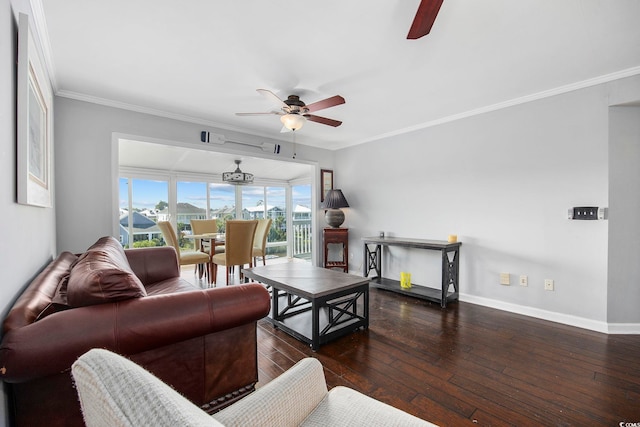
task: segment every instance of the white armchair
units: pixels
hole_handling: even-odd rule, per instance
[[[143,368],[123,357],[103,349],[93,349],[81,356],[72,367],[72,374],[76,384],[85,422],[88,427],[139,426],[276,426],[434,426],[430,423],[345,387],[335,387],[328,393],[322,366],[315,358],[303,359],[290,369],[252,394],[211,416],[193,404]]]

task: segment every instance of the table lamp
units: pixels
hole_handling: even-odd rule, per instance
[[[339,228],[344,221],[345,217],[344,212],[339,208],[349,207],[349,205],[341,190],[340,189],[328,190],[321,207],[326,209],[325,214],[325,220],[330,227]]]

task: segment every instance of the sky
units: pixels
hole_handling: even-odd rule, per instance
[[[154,209],[159,201],[168,201],[168,181],[163,181],[139,179],[132,179],[133,207],[141,209]],[[201,208],[206,209],[207,184],[203,182],[178,182],[177,195],[179,203],[188,203]],[[217,209],[225,206],[230,207],[235,205],[235,186],[227,184],[216,184],[210,183],[210,208]],[[265,195],[263,186],[241,186],[243,207],[256,206],[264,202]],[[293,205],[302,205],[311,208],[311,185],[293,186]],[[285,187],[267,187],[267,205],[285,208]],[[120,178],[119,182],[120,200],[120,208],[128,208],[128,178]]]

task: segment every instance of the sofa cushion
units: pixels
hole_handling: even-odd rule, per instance
[[[142,297],[147,295],[144,287],[141,282],[131,269],[121,244],[113,237],[108,236],[100,239],[82,255],[70,273],[66,291],[68,304],[73,307],[85,306],[134,298]]]
[[[71,308],[68,304],[66,293],[69,276],[69,272],[67,272],[61,279],[53,296],[50,303],[39,313],[35,320],[38,321],[50,315],[51,314]],[[70,270],[75,263],[74,262],[70,268]]]
[[[70,269],[68,273],[62,277],[59,283],[55,293],[52,299],[52,303],[68,306],[67,291],[68,283],[71,269]],[[74,263],[71,268],[76,264]]]

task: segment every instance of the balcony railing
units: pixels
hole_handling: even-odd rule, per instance
[[[293,229],[293,249],[292,247],[293,257],[302,258],[310,258],[312,250],[312,229],[310,220],[294,220]]]
[[[297,258],[310,259],[313,245],[313,236],[311,223],[311,219],[293,219],[293,238],[291,251],[293,257]],[[162,234],[154,226],[153,229],[146,232],[142,231],[134,232],[136,242],[145,243],[145,246],[152,246],[156,244],[155,241],[162,242]],[[121,243],[126,247],[133,243],[128,239],[127,227],[120,227],[120,234]],[[193,249],[193,239],[180,239],[181,246],[185,249]],[[286,242],[277,243],[275,241],[271,248],[275,249],[280,246],[286,246]],[[277,256],[284,256],[286,249],[282,254]]]

